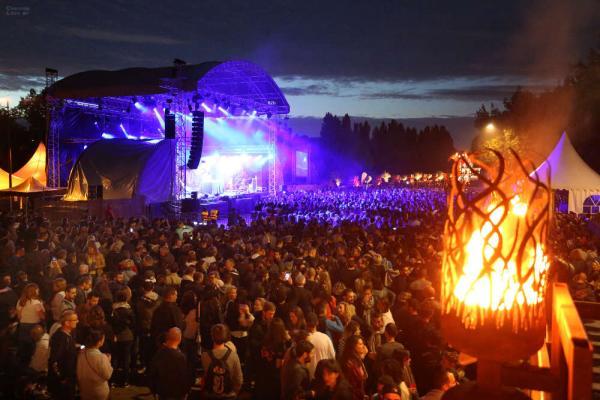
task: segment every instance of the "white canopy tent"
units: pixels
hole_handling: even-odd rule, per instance
[[[552,189],[569,190],[568,205],[569,212],[582,213],[584,202],[589,196],[596,195],[600,195],[600,175],[587,165],[574,148],[568,136],[565,131],[555,147],[547,158],[536,170],[541,179],[545,179],[550,174]]]

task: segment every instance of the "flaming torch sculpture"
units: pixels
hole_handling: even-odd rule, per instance
[[[462,156],[454,162],[448,206],[448,214],[444,234],[444,252],[442,272],[442,331],[449,343],[461,351],[478,358],[478,386],[485,388],[500,388],[501,362],[524,360],[543,346],[546,325],[544,300],[549,263],[545,252],[551,209],[551,188],[528,169],[515,152],[511,152],[509,161],[515,168],[507,168],[507,159],[498,152],[492,150],[498,161],[494,166]],[[467,193],[466,184],[460,180],[460,169],[466,165],[483,186],[477,192]]]

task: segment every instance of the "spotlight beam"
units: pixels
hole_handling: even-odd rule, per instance
[[[164,119],[163,118],[158,111],[156,107],[153,110],[162,128],[164,129],[165,125]]]

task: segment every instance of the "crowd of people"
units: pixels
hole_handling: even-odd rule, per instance
[[[354,188],[339,190],[324,190],[317,192],[298,191],[280,194],[265,199],[258,204],[257,208],[264,217],[273,213],[289,218],[294,221],[302,220],[306,221],[311,220],[336,226],[344,222],[355,223],[364,227],[373,225],[379,228],[385,227],[389,228],[403,226],[410,223],[417,223],[418,218],[422,215],[443,211],[446,203],[446,193],[443,188],[433,187],[410,189],[391,186],[384,188],[377,187],[367,190],[360,188]]]
[[[254,218],[226,228],[215,223],[197,226],[179,221],[116,218],[50,221],[41,216],[0,215],[0,302],[1,394],[16,397],[45,388],[55,399],[107,399],[113,387],[144,384],[160,399],[208,398],[227,399],[242,397],[260,399],[440,399],[445,391],[469,377],[458,362],[458,352],[447,345],[440,334],[440,270],[446,193],[432,189],[372,189],[289,193],[259,202]],[[560,216],[555,222],[567,227],[552,238],[556,253],[566,267],[562,269],[578,294],[580,290],[577,274],[586,273],[586,294],[597,296],[598,271],[597,240],[576,216]]]

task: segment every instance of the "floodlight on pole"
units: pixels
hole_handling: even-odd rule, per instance
[[[497,131],[497,129],[494,123],[493,122],[489,122],[485,127],[485,131],[488,133],[493,133]]]

